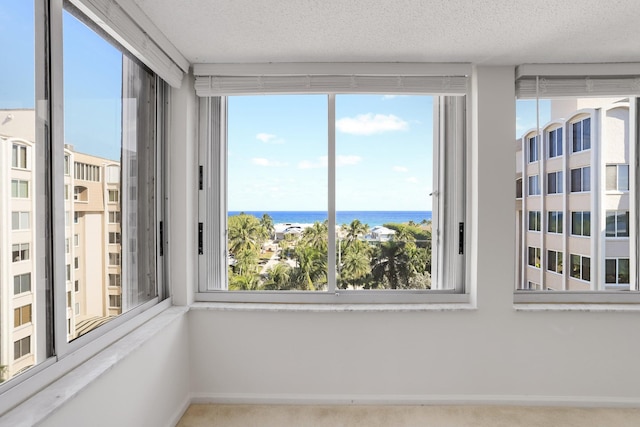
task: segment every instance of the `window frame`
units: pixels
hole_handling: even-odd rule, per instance
[[[226,226],[226,144],[227,96],[200,95],[200,139],[201,165],[204,171],[203,180],[207,184],[215,182],[199,192],[199,235],[203,244],[199,247],[199,280],[195,296],[197,301],[206,301],[330,303],[419,303],[423,302],[444,303],[469,302],[469,289],[462,284],[469,283],[467,263],[470,258],[470,248],[467,229],[462,245],[466,261],[456,257],[432,258],[432,266],[439,263],[450,270],[451,283],[455,283],[455,289],[407,290],[340,290],[335,288],[335,237],[329,236],[328,273],[327,291],[230,291],[212,287],[223,283],[226,288],[226,239],[223,231]],[[465,173],[463,179],[456,175],[464,171],[464,162],[471,158],[471,144],[467,143],[471,122],[468,86],[466,93],[453,96],[438,96],[430,92],[411,91],[411,94],[434,96],[434,115],[449,116],[448,120],[434,120],[434,129],[438,129],[436,135],[448,135],[450,143],[445,146],[442,141],[448,137],[434,138],[434,146],[443,145],[438,150],[446,150],[446,155],[460,160],[446,172],[441,169],[440,178],[450,180],[450,185],[465,188],[451,196],[451,204],[463,208],[469,196],[471,174]],[[313,91],[306,90],[290,92],[282,88],[275,92],[265,90],[264,94],[301,93],[315,94],[320,93],[328,96],[328,118],[329,198],[335,191],[335,174],[331,176],[335,154],[335,98],[337,94],[397,94],[396,90],[379,91],[347,88],[336,91],[327,90]],[[308,68],[312,76],[325,65],[330,68],[340,67],[366,69],[368,75],[381,64],[327,64],[312,67],[302,64],[296,64],[295,70]],[[449,241],[456,241],[456,254],[458,249],[458,229],[456,220],[456,227],[446,227],[445,234],[450,235]],[[330,199],[328,204],[329,230],[335,225],[335,206]],[[232,68],[262,69],[262,64],[232,64]],[[470,210],[462,208],[460,223],[470,224]],[[225,249],[210,248],[210,241],[224,242]],[[384,64],[400,71],[407,64]],[[196,93],[198,90],[200,68],[196,65]],[[471,70],[464,64],[464,76],[470,76]],[[210,273],[223,278],[210,281]],[[438,214],[434,204],[434,224]],[[451,243],[447,250],[453,252],[454,248]],[[452,143],[457,137],[459,144]],[[459,120],[454,123],[454,116]]]
[[[562,170],[557,171],[547,172],[547,195],[551,195],[562,194],[564,193],[564,182],[563,177],[564,175]],[[554,184],[554,191],[552,191],[551,185],[552,181]],[[553,182],[551,179],[552,175],[554,177]]]

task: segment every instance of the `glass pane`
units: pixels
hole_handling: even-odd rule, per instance
[[[571,172],[571,192],[580,192],[582,189],[582,170],[580,169],[572,169]]]
[[[73,196],[65,202],[65,217],[73,216],[73,223],[66,223],[65,232],[67,239],[74,238],[74,244],[66,256],[67,272],[67,289],[73,289],[68,296],[67,309],[68,341],[83,335],[156,296],[155,273],[155,240],[146,230],[155,229],[153,180],[146,175],[138,175],[138,171],[155,170],[154,151],[146,148],[155,133],[155,76],[84,24],[69,11],[63,14],[65,151],[71,165],[69,176],[62,171],[64,183],[73,189]],[[122,287],[109,287],[110,274],[122,275]],[[113,223],[108,219],[121,212],[126,221]],[[107,175],[106,169],[119,171]],[[136,244],[141,238],[146,244]]]
[[[629,212],[618,212],[617,216],[616,233],[617,237],[629,237],[629,230],[628,226],[629,218]]]
[[[629,166],[627,165],[618,165],[618,188],[616,188],[620,191],[628,191],[629,189]]]
[[[616,260],[614,259],[609,259],[605,260],[605,283],[616,283]]]
[[[607,165],[606,168],[606,190],[613,191],[617,190],[617,166],[615,165]]]
[[[629,278],[630,280],[629,271],[629,260],[630,259],[626,258],[625,259],[621,258],[622,259],[618,259],[618,283],[621,284],[629,284]]]
[[[573,124],[573,152],[577,152],[582,150],[582,142],[581,138],[582,130],[582,122],[578,122]]]
[[[328,157],[327,112],[329,99],[323,95],[285,95],[281,96],[259,96],[229,97],[228,105],[228,210],[229,290],[325,290],[327,281],[328,213],[327,175]]]
[[[434,167],[433,128],[433,98],[428,96],[336,95],[336,167],[337,253],[338,287],[344,289],[431,289],[432,225],[432,202]],[[538,159],[537,142],[531,140],[531,161]],[[539,228],[539,213],[533,212],[531,218],[533,230]]]
[[[612,211],[607,211],[606,214],[606,236],[609,237],[615,237],[616,235],[616,212]]]

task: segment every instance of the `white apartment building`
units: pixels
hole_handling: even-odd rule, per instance
[[[64,180],[66,285],[67,299],[67,340],[72,340],[97,327],[122,312],[121,293],[120,167],[118,162],[75,152],[72,146],[65,146]],[[36,247],[34,236],[45,231],[41,229],[35,202],[34,134],[35,118],[33,110],[2,110],[0,114],[0,184],[0,219],[3,229],[11,232],[0,234],[0,359],[2,379],[8,379],[35,364],[39,330],[38,319],[43,317],[45,303],[35,297]]]
[[[636,125],[627,99],[583,99],[570,101],[551,101],[551,121],[540,126],[540,130],[531,129],[516,141],[516,194],[517,278],[517,288],[528,290],[628,290],[635,265],[629,261],[635,258],[635,243],[629,237],[632,233],[630,219],[635,215],[630,193],[631,178],[635,173],[629,160],[633,155],[629,141],[630,129]]]

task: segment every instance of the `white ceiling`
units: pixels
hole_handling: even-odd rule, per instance
[[[599,62],[640,62],[640,0],[349,0],[134,0],[176,47],[191,63],[298,62],[467,62],[482,64],[497,64]]]

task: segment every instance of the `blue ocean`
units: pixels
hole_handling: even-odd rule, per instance
[[[370,227],[387,223],[405,223],[411,221],[419,223],[425,220],[430,221],[432,218],[432,211],[336,211],[336,220],[337,224],[347,224],[357,219]],[[254,215],[260,219],[265,212],[272,217],[274,223],[313,223],[317,221],[322,222],[327,219],[327,212],[319,211],[243,211],[244,213]],[[240,214],[241,211],[228,211],[229,216]]]

